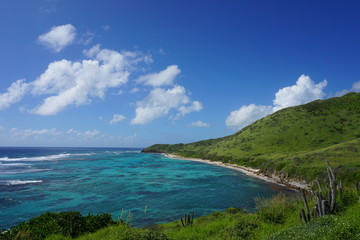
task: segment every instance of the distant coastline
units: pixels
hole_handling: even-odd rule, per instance
[[[273,174],[270,176],[263,174],[260,169],[255,169],[248,167],[242,166],[235,164],[225,163],[218,161],[213,161],[205,159],[191,158],[187,158],[179,156],[173,154],[161,153],[163,156],[174,159],[186,160],[199,162],[214,165],[231,169],[242,172],[243,173],[249,176],[261,179],[268,182],[274,183],[279,185],[284,186],[292,190],[299,191],[302,189],[308,189],[309,185],[304,181],[299,180],[289,179],[286,181],[283,180],[277,176]]]

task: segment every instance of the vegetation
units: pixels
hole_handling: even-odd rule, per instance
[[[80,212],[61,212],[59,213],[45,213],[38,217],[33,218],[28,222],[24,222],[15,227],[11,228],[10,230],[4,231],[0,234],[0,239],[7,240],[13,239],[40,240],[54,234],[59,234],[73,238],[77,237],[86,233],[91,233],[108,226],[116,224],[116,222],[111,218],[111,214],[94,215],[82,216]]]
[[[250,167],[260,168],[264,173],[274,173],[278,175],[293,178],[301,178],[309,181],[319,176],[323,177],[327,174],[323,167],[323,162],[326,158],[338,171],[344,182],[353,182],[360,179],[360,97],[360,93],[350,93],[345,96],[323,100],[318,100],[304,105],[283,109],[277,112],[257,121],[232,135],[221,138],[207,140],[186,144],[176,144],[172,145],[162,144],[157,144],[144,149],[143,152],[159,152],[174,154],[185,157],[193,157],[233,163]]]

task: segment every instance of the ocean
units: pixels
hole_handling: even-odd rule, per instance
[[[141,149],[127,148],[36,148],[14,147],[0,147],[0,229],[7,229],[31,218],[46,212],[79,211],[85,215],[90,214],[111,213],[114,219],[122,219],[131,225],[140,227],[179,219],[182,215],[194,211],[196,217],[205,215],[231,207],[238,207],[251,211],[255,210],[254,196],[269,197],[280,192],[291,192],[280,186],[247,176],[241,172],[217,166],[192,161],[173,159],[157,154],[141,153]]]

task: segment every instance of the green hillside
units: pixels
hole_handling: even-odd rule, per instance
[[[360,178],[359,170],[360,166],[360,93],[350,93],[345,96],[323,100],[314,101],[304,105],[283,109],[259,120],[236,133],[226,137],[201,141],[187,144],[176,144],[172,145],[162,144],[157,144],[144,149],[143,152],[160,152],[176,154],[185,157],[193,157],[234,163],[247,166],[259,168],[266,172],[276,173],[285,176],[309,180],[322,174],[322,167],[325,159],[329,160],[338,170],[346,182]]]

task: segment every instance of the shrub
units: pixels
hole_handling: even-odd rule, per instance
[[[346,209],[347,208],[352,206],[356,204],[359,200],[359,195],[356,191],[346,190],[345,190],[338,196],[337,201],[337,207],[339,212],[345,211]]]
[[[226,214],[234,214],[241,213],[245,213],[245,211],[240,208],[233,207],[231,208],[227,208],[225,211]]]
[[[263,199],[259,198],[255,199],[257,207],[260,209],[258,213],[260,218],[265,222],[269,223],[282,224],[286,221],[285,220],[287,214],[292,212],[295,208],[295,206],[290,199],[289,199],[282,193],[281,193],[269,199]]]
[[[60,234],[65,236],[69,236],[73,238],[77,237],[85,233],[95,232],[96,231],[107,226],[117,223],[112,219],[110,214],[92,215],[82,216],[80,212],[61,212],[59,213],[46,213],[39,216],[31,219],[27,222],[24,222],[12,228],[8,231],[1,234],[0,239],[14,239],[39,240],[44,239],[49,236],[55,234]]]
[[[235,224],[235,226],[229,227],[223,230],[222,234],[221,234],[223,239],[253,239],[254,233],[254,231],[259,227],[259,223],[260,222],[255,219],[244,218]]]

